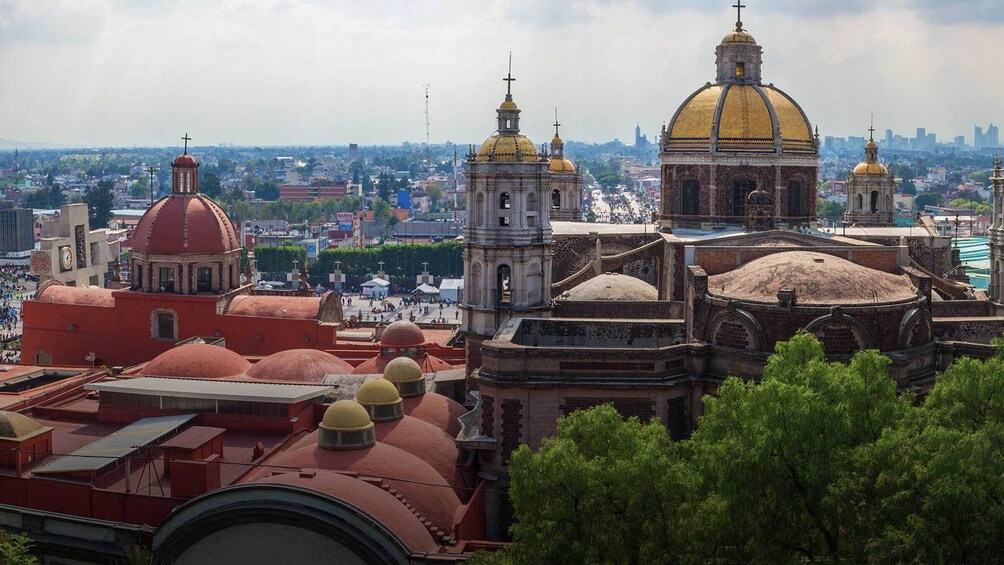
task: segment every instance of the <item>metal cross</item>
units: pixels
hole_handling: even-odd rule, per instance
[[[507,96],[511,96],[511,82],[517,80],[511,77],[511,50],[509,56],[509,64],[507,77],[502,80],[507,82]]]
[[[873,138],[873,134],[875,130],[874,126],[874,122],[873,115],[871,117],[871,125],[868,131],[870,132],[870,140],[874,139]]]
[[[747,7],[741,3],[741,0],[739,0],[736,4],[732,5],[737,9],[737,31],[741,31],[741,8]]]
[[[380,268],[380,272],[383,272],[383,267],[385,263],[384,261],[379,261],[378,264]]]
[[[187,144],[191,139],[186,132],[184,136],[182,138],[184,141],[184,154],[187,154]]]
[[[336,271],[340,271],[340,267],[341,261],[335,261],[336,269]]]
[[[555,129],[555,135],[557,138],[558,134],[558,128],[560,125],[559,121],[558,123],[557,113],[557,109],[555,106],[555,121],[553,125],[554,125]]]
[[[423,262],[423,270],[427,272],[428,270],[427,268],[428,262]]]

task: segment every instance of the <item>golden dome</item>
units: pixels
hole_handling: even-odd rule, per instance
[[[504,100],[501,104],[499,108],[501,110],[518,110],[518,107],[513,100]]]
[[[476,161],[520,162],[534,162],[539,159],[539,155],[533,142],[523,135],[515,134],[500,134],[496,133],[487,139],[477,152]],[[520,154],[517,158],[517,148]]]
[[[853,170],[853,174],[858,175],[880,175],[884,176],[890,173],[885,165],[878,163],[860,162]]]
[[[756,42],[752,35],[745,31],[732,31],[724,37],[721,43],[744,43],[755,44]]]
[[[566,158],[562,158],[552,157],[549,161],[549,171],[553,173],[575,173],[575,168],[572,162]]]
[[[388,362],[385,368],[383,376],[385,380],[394,383],[402,383],[424,381],[424,376],[420,367],[417,362],[408,357],[398,357]]]
[[[817,150],[809,121],[796,102],[780,90],[770,85],[746,84],[708,84],[689,97],[678,110],[669,126],[664,152],[711,152],[714,147],[719,152],[741,152],[774,153],[779,143],[782,153],[816,154]]]
[[[877,149],[877,145],[873,139],[869,139],[865,147],[867,149]]]
[[[372,428],[373,424],[365,408],[355,400],[339,400],[328,407],[324,414],[320,427],[330,430],[339,431],[357,431]]]
[[[386,405],[393,404],[400,401],[400,396],[397,389],[392,382],[383,378],[377,378],[368,381],[361,385],[356,394],[356,399],[360,404],[381,405]]]

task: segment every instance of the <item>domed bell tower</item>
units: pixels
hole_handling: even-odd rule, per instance
[[[564,141],[560,138],[558,130],[557,109],[555,109],[555,134],[551,142],[551,153],[548,168],[550,175],[550,217],[552,221],[581,221],[582,182],[576,171],[573,163],[563,155]]]
[[[732,6],[737,8],[737,18],[735,30],[725,37],[716,49],[717,82],[721,84],[757,84],[761,83],[762,47],[758,45],[752,36],[742,28],[741,9],[745,6],[738,2]]]
[[[870,136],[864,150],[864,160],[851,171],[847,178],[847,202],[844,223],[862,226],[891,226],[895,225],[894,214],[894,178],[886,166],[878,162],[878,147],[873,138],[874,129],[873,125],[869,128]]]
[[[989,288],[990,300],[997,306],[998,316],[1004,308],[1004,173],[999,152],[995,157],[994,165],[991,178],[993,196],[992,223],[989,231],[990,237],[989,244],[990,248],[991,278]]]
[[[480,347],[483,340],[492,338],[500,326],[513,316],[548,316],[552,305],[550,292],[551,278],[552,233],[550,223],[551,193],[547,154],[519,132],[519,109],[511,96],[511,71],[510,67],[506,97],[497,111],[498,130],[478,148],[471,147],[467,155],[465,175],[467,179],[467,219],[464,231],[464,288],[462,329],[466,341],[468,374],[481,366]]]

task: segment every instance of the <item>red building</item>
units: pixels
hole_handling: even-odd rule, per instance
[[[326,199],[342,199],[348,194],[348,184],[345,182],[339,182],[327,180],[319,180],[306,185],[285,185],[279,186],[279,200],[286,201],[314,201]]]

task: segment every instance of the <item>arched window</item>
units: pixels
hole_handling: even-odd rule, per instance
[[[878,211],[879,196],[878,191],[872,191],[870,201],[870,209],[871,213],[877,213]]]
[[[510,196],[508,192],[502,192],[500,196],[500,203],[499,205],[500,209],[511,209],[511,200]]]
[[[806,215],[805,208],[806,198],[804,181],[797,179],[789,180],[788,187],[788,217],[795,220],[800,220]]]
[[[475,200],[474,221],[475,225],[479,225],[484,223],[485,203],[485,198],[483,193],[478,192]]]
[[[527,196],[526,212],[537,212],[537,197],[535,192],[531,192]]]
[[[737,180],[733,182],[732,216],[744,217],[746,211],[745,206],[748,195],[756,189],[756,182],[753,180]]]
[[[481,303],[483,283],[482,278],[482,264],[475,262],[471,265],[470,280],[466,283],[465,288],[468,292],[470,299],[470,303],[477,305]]]
[[[683,179],[680,184],[680,214],[688,216],[696,216],[700,214],[699,208],[699,181],[695,179]]]
[[[551,205],[552,209],[560,209],[561,205],[561,195],[559,190],[555,189],[556,190],[552,190],[551,197]]]
[[[497,303],[501,305],[508,305],[512,303],[512,297],[513,293],[512,284],[511,267],[504,264],[498,267],[497,272],[497,280],[496,289]]]
[[[859,194],[858,194],[856,198],[857,200],[857,210],[861,211],[864,207],[863,206],[863,195]]]

